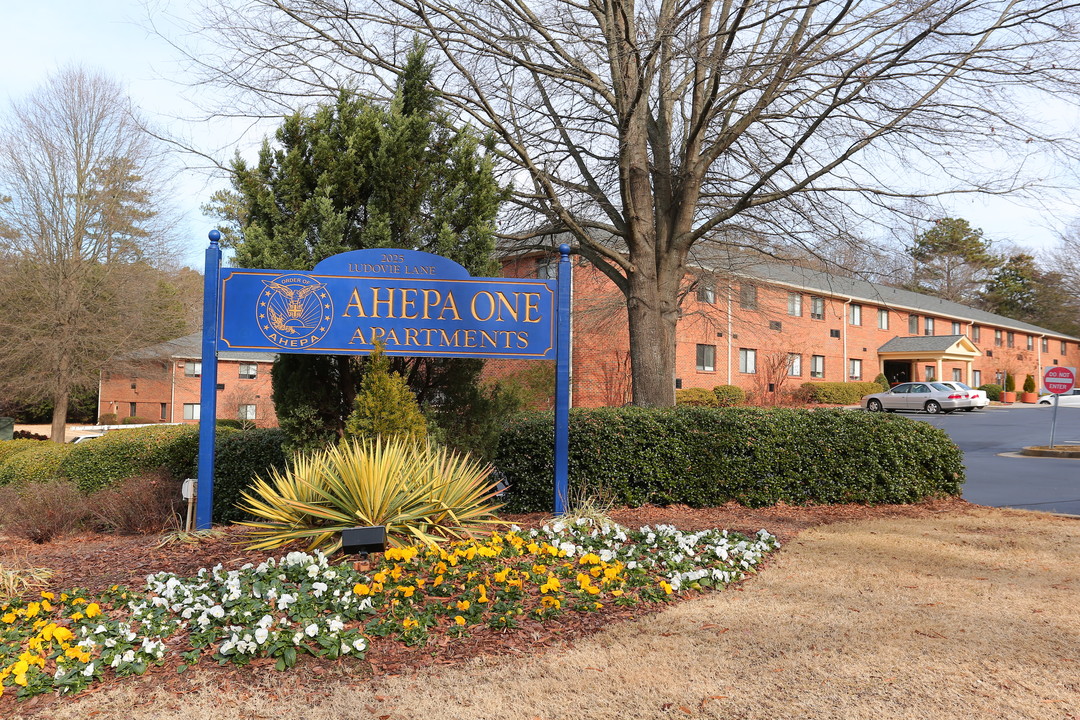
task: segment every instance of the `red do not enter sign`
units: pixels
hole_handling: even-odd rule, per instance
[[[1045,367],[1043,374],[1043,385],[1048,392],[1056,394],[1064,393],[1069,391],[1075,386],[1076,374],[1075,369],[1070,367],[1056,366]]]

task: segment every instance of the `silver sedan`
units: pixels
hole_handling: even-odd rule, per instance
[[[910,382],[897,385],[886,392],[871,394],[863,397],[860,404],[870,412],[886,411],[890,412],[899,410],[916,412],[923,411],[930,414],[947,413],[970,407],[972,403],[967,392],[957,390],[937,382]]]

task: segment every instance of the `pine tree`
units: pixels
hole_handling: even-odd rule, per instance
[[[354,408],[345,425],[345,439],[375,439],[388,440],[400,438],[423,442],[427,437],[427,423],[414,395],[400,374],[391,371],[389,359],[383,354],[383,347],[379,344],[369,358],[367,371],[364,376],[354,402]]]

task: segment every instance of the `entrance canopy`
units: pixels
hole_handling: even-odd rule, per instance
[[[895,337],[880,347],[877,351],[882,372],[885,372],[885,361],[934,364],[936,368],[935,379],[943,379],[942,364],[946,362],[963,362],[965,366],[965,380],[970,384],[972,380],[972,361],[983,353],[964,335],[947,335],[945,336],[925,336]],[[918,379],[912,376],[911,380]]]

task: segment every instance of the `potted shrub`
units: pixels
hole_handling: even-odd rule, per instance
[[[1027,374],[1023,386],[1023,391],[1021,395],[1021,402],[1026,403],[1033,404],[1038,401],[1038,396],[1036,389],[1035,381],[1033,375]]]
[[[1004,388],[1000,395],[1000,399],[1002,403],[1012,403],[1016,401],[1015,383],[1014,376],[1010,373],[1006,373],[1005,378],[1005,383]]]

